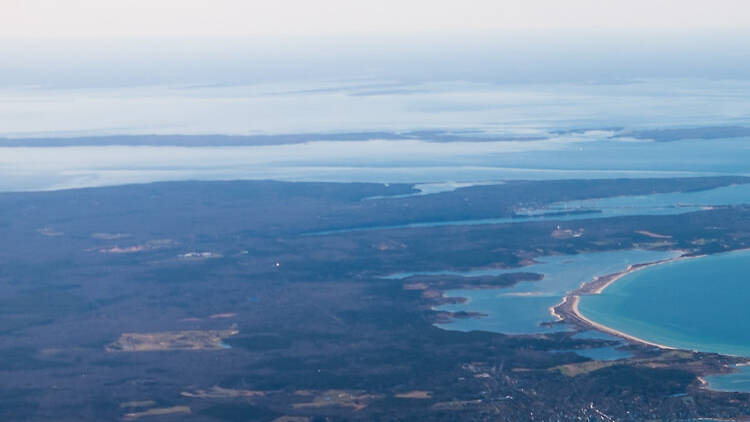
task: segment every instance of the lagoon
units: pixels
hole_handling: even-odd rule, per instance
[[[750,392],[750,366],[746,365],[736,366],[736,372],[730,374],[706,376],[704,379],[712,390],[734,392]]]
[[[448,290],[446,296],[468,298],[466,303],[439,306],[436,310],[480,312],[488,316],[476,319],[459,319],[443,325],[444,328],[462,331],[480,330],[512,334],[526,334],[561,331],[568,328],[560,325],[547,326],[542,323],[555,321],[548,310],[560,302],[565,293],[596,277],[620,272],[635,264],[653,262],[677,256],[674,251],[622,250],[571,255],[551,256],[539,258],[535,264],[524,267],[507,269],[480,269],[462,272],[432,272],[428,271],[393,274],[387,277],[393,279],[401,279],[416,275],[445,275],[468,276],[497,275],[521,271],[539,273],[545,275],[541,281],[523,282],[509,288],[485,290]]]

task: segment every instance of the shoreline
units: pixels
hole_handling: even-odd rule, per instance
[[[581,314],[578,308],[580,296],[573,296],[571,303],[571,310],[580,320],[590,327],[596,330],[612,335],[623,338],[630,341],[643,344],[645,345],[667,350],[676,350],[675,347],[649,341],[623,332],[596,322],[588,318]]]
[[[581,313],[579,306],[581,296],[601,294],[607,288],[625,276],[648,267],[690,259],[703,257],[707,255],[684,256],[685,251],[678,251],[684,254],[676,257],[644,264],[631,265],[624,271],[606,276],[598,277],[592,281],[582,283],[578,289],[569,292],[565,295],[560,303],[550,308],[550,312],[558,321],[570,323],[577,326],[602,332],[636,343],[665,350],[678,350],[679,348],[646,340],[594,321]]]

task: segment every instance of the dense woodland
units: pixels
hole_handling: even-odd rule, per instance
[[[570,332],[522,336],[445,330],[433,324],[445,316],[430,309],[440,298],[403,287],[405,282],[423,283],[438,292],[451,288],[498,288],[541,277],[524,271],[522,266],[538,256],[633,248],[681,249],[697,255],[750,247],[750,206],[733,206],[669,216],[646,216],[413,228],[310,235],[319,231],[433,221],[511,217],[521,210],[565,200],[706,189],[736,183],[747,183],[750,178],[705,178],[511,182],[428,195],[387,198],[416,192],[410,185],[255,182],[179,182],[51,192],[0,194],[0,419],[65,421],[130,419],[196,421],[421,421],[616,420],[673,419],[750,416],[750,395],[711,392],[702,387],[697,376],[725,371],[734,358],[706,354],[664,351],[632,344],[633,358],[605,366],[565,350],[599,347],[611,341],[573,338]],[[231,348],[212,350],[106,351],[124,333],[196,332],[236,327],[239,333],[224,340]],[[387,279],[381,277],[399,271],[463,269],[489,267],[519,267],[519,271],[502,277]],[[559,227],[585,233],[579,237],[551,236]],[[650,238],[637,231],[669,234],[670,240]]]

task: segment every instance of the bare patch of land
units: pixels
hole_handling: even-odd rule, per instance
[[[293,404],[293,408],[297,409],[304,408],[315,408],[332,406],[343,407],[348,407],[353,409],[359,411],[367,407],[372,400],[381,398],[381,396],[358,391],[336,390],[330,390],[319,393],[301,390],[296,392],[296,395],[305,396],[311,396],[311,401]]]
[[[637,230],[636,233],[649,237],[657,239],[670,239],[673,237],[670,235],[666,235],[655,233],[645,230]]]
[[[119,407],[124,408],[136,408],[151,407],[157,404],[156,403],[156,402],[152,400],[145,400],[143,401],[131,401],[120,403]]]
[[[424,390],[416,390],[408,392],[393,395],[397,398],[410,399],[430,399],[432,396],[432,392]]]
[[[562,229],[558,226],[555,230],[553,230],[550,236],[556,239],[568,239],[581,237],[584,233],[584,229],[580,228],[576,230],[568,229]]]
[[[261,391],[234,389],[224,388],[217,386],[215,386],[207,390],[198,390],[191,392],[182,392],[181,395],[185,397],[195,398],[212,399],[235,398],[240,398],[261,397],[265,395],[265,392]]]
[[[126,414],[124,418],[128,420],[138,419],[143,417],[152,416],[161,416],[175,414],[191,414],[191,408],[187,406],[172,406],[174,407],[156,408],[147,410],[139,412],[134,412]]]
[[[219,313],[217,314],[213,314],[209,316],[209,319],[221,319],[232,318],[238,315],[235,313]]]
[[[137,352],[154,351],[177,350],[219,350],[227,348],[222,343],[222,341],[240,332],[235,328],[231,328],[227,330],[196,330],[150,333],[123,333],[117,341],[107,346],[106,350],[110,352]]]
[[[282,416],[280,417],[275,419],[270,422],[309,422],[311,419],[308,417],[294,416]]]
[[[160,239],[156,240],[152,240],[142,244],[120,247],[122,246],[117,245],[107,248],[99,249],[99,252],[107,254],[124,254],[135,253],[160,249],[169,246],[174,242],[170,239]]]
[[[125,233],[108,233],[99,232],[91,234],[93,235],[90,236],[95,239],[108,240],[116,240],[128,238],[132,236],[132,235]]]
[[[65,232],[58,231],[53,229],[49,227],[44,227],[39,229],[38,228],[37,232],[45,236],[50,237],[56,237],[63,236]]]

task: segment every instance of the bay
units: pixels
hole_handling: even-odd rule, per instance
[[[750,357],[750,321],[747,304],[750,300],[750,251],[744,250],[692,259],[674,261],[639,270],[623,277],[598,295],[585,296],[581,298],[579,309],[588,318],[614,329],[651,342],[684,349]]]
[[[677,252],[665,251],[631,250],[622,250],[572,255],[547,256],[538,259],[536,263],[525,267],[502,269],[479,269],[461,272],[449,271],[431,272],[426,270],[388,275],[392,279],[402,279],[415,275],[438,275],[475,276],[498,275],[522,271],[542,274],[544,279],[533,282],[523,282],[509,288],[484,290],[450,290],[445,293],[449,297],[462,297],[468,300],[464,303],[444,305],[435,309],[454,312],[460,311],[485,313],[486,317],[480,318],[458,319],[442,326],[448,329],[463,331],[479,330],[512,334],[525,334],[560,331],[567,329],[558,325],[549,326],[541,324],[554,321],[549,309],[560,302],[565,293],[578,287],[581,283],[591,281],[596,277],[620,272],[635,264],[657,261],[676,256]]]

